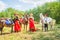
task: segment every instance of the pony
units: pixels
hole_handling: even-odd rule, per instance
[[[22,17],[22,22],[20,22],[21,27],[23,23],[24,26],[24,30],[28,31],[27,30],[28,22],[28,14],[25,14],[23,18]],[[20,18],[20,20],[21,20],[21,19]]]
[[[0,20],[0,26],[1,36],[2,34],[3,28],[6,27],[10,27],[11,29],[11,34],[13,31],[13,26],[12,19],[8,19],[11,21],[11,24],[6,24],[5,21],[6,23],[6,19],[2,18]]]
[[[56,23],[56,20],[51,18],[52,17],[48,17],[48,25],[50,26],[50,30],[52,30]],[[42,30],[43,32],[44,24],[44,17],[42,13],[40,13],[40,25],[42,26]]]

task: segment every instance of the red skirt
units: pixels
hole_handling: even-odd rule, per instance
[[[16,32],[21,31],[21,27],[18,20],[16,20],[14,24],[14,31]]]
[[[37,30],[35,30],[34,20],[33,19],[29,19],[29,30],[33,32]]]

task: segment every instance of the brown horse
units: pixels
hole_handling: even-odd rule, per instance
[[[26,13],[22,19],[22,23],[21,21],[20,24],[21,26],[23,23],[24,27],[24,31],[25,29],[27,31],[28,19],[28,15]]]
[[[0,30],[2,35],[2,31],[4,27],[11,27],[11,34],[13,31],[13,24],[12,23],[8,25],[4,22],[7,20],[3,19],[0,19]]]

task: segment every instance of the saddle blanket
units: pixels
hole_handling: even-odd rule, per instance
[[[11,21],[10,20],[6,20],[5,22],[7,25],[11,24]]]

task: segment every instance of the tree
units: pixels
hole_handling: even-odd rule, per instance
[[[42,11],[43,14],[47,14],[46,13],[51,17],[57,21],[57,23],[60,23],[60,18],[59,20],[60,14],[60,2],[49,2],[51,3],[47,3],[42,6],[38,6],[35,8],[29,10],[28,13],[33,13],[35,18],[35,22],[36,21],[39,21],[39,15]],[[38,19],[38,20],[37,20],[37,19]]]

